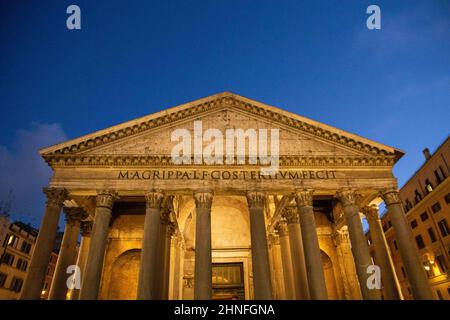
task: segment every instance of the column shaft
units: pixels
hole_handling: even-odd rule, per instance
[[[162,192],[154,191],[146,193],[146,212],[144,224],[144,233],[142,242],[142,246],[140,267],[138,285],[137,299],[142,300],[158,299],[158,292],[155,292],[157,280],[160,275],[158,272],[158,261],[161,259],[158,256],[158,246],[159,242],[158,238],[160,234],[160,213],[163,196]]]
[[[82,277],[82,285],[80,293],[80,300],[94,300],[98,299],[99,290],[101,279],[103,264],[109,229],[109,225],[111,218],[111,213],[116,193],[111,191],[101,191],[97,196],[97,201],[93,226],[90,244],[84,274]]]
[[[92,229],[92,221],[81,221],[81,234],[82,236],[77,259],[76,264],[80,269],[80,276],[82,277],[84,274],[87,257],[89,249],[91,233]],[[71,293],[71,300],[78,300],[79,298],[80,288],[74,288]]]
[[[266,232],[264,216],[264,203],[265,198],[262,193],[254,192],[249,192],[247,195],[247,200],[249,205],[251,236],[252,260],[254,291],[254,296],[255,300],[268,300],[272,299],[272,291],[270,277],[270,270],[268,254],[268,249],[266,236]]]
[[[213,194],[209,192],[201,192],[195,194],[196,212],[195,259],[194,293],[194,300],[208,300],[212,299],[212,264],[211,241],[211,210]]]
[[[45,188],[44,191],[47,197],[47,203],[46,208],[39,232],[34,250],[20,297],[23,300],[36,300],[40,299],[41,293],[43,287],[48,266],[53,248],[55,243],[55,239],[63,201],[67,198],[67,192],[65,189]]]
[[[80,228],[80,220],[86,217],[84,211],[80,208],[65,208],[66,218],[66,225],[64,234],[61,245],[55,270],[52,281],[51,288],[49,294],[49,300],[66,300],[68,287],[67,282],[68,277],[67,268],[71,265],[75,263],[77,246],[78,236]]]
[[[377,207],[365,207],[363,210],[368,222],[372,242],[374,246],[375,256],[375,261],[380,266],[384,290],[387,300],[402,300],[401,288],[395,272],[395,269],[386,239],[382,227],[379,217]]]
[[[405,271],[408,279],[410,283],[414,298],[421,300],[433,300],[434,298],[428,280],[427,276],[420,258],[419,253],[410,228],[399,197],[398,191],[394,189],[390,189],[382,191],[382,195],[388,210],[391,221],[394,228],[395,234]]]
[[[280,242],[281,256],[283,270],[283,274],[286,297],[287,300],[295,300],[295,294],[293,269],[293,265],[292,263],[290,246],[287,225],[285,221],[283,221],[278,223],[276,229],[278,233]]]
[[[162,299],[167,300],[169,297],[169,289],[170,267],[170,262],[171,256],[170,258],[172,237],[175,227],[173,222],[172,222],[167,225],[167,229],[165,237],[165,242],[163,258],[164,257],[163,271],[162,276],[163,276],[162,291]]]
[[[295,289],[296,295],[296,299],[301,300],[309,300],[309,293],[307,275],[305,258],[304,254],[303,243],[299,221],[299,217],[297,208],[293,207],[286,207],[283,213],[287,221],[289,233],[289,238],[290,248],[294,273]]]
[[[346,223],[348,228],[353,256],[354,257],[356,269],[360,285],[362,295],[364,300],[381,300],[381,295],[379,289],[370,289],[367,284],[368,277],[372,274],[367,273],[369,265],[373,265],[366,237],[363,230],[358,206],[356,204],[356,199],[357,195],[352,191],[347,191],[343,192],[339,192],[337,196],[342,205]]]
[[[312,191],[298,191],[296,194],[296,200],[299,213],[301,230],[303,241],[304,250],[310,298],[312,300],[324,300],[328,299],[327,291],[323,269],[320,249],[317,235],[313,208],[312,205]]]

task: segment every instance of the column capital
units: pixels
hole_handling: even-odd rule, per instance
[[[288,229],[286,221],[282,220],[280,221],[279,221],[275,227],[275,229],[277,232],[279,237],[288,236]]]
[[[270,246],[277,245],[281,244],[280,243],[279,236],[274,232],[273,232],[268,235],[268,241]]]
[[[177,231],[177,227],[175,223],[173,222],[169,222],[167,226],[167,231],[166,235],[169,239],[170,238],[174,235],[175,235],[176,231]]]
[[[348,243],[350,242],[348,228],[347,230],[347,226],[345,226],[339,229],[335,229],[333,233],[332,234],[332,239],[334,243],[335,246],[337,246],[341,244]]]
[[[287,206],[289,207],[285,207],[282,212],[282,216],[286,219],[288,225],[289,224],[297,224],[301,221],[299,221],[299,216],[297,207],[293,206]]]
[[[373,222],[371,221],[376,221],[380,219],[378,211],[378,208],[374,205],[370,206],[364,206],[361,211],[362,211],[368,221]]]
[[[335,196],[339,201],[342,205],[344,207],[351,205],[356,205],[357,207],[360,200],[360,195],[353,190],[344,190],[342,191],[338,191]]]
[[[92,231],[93,221],[81,221],[80,230],[81,230],[81,234],[83,237],[90,236],[90,235]]]
[[[313,190],[309,190],[305,189],[306,190],[299,190],[295,191],[295,200],[297,204],[298,207],[303,207],[307,206],[312,207],[313,205]]]
[[[45,187],[47,188],[43,188],[43,192],[44,192],[47,198],[47,206],[55,206],[60,207],[62,206],[64,201],[68,199],[68,191],[64,188],[57,188]]]
[[[150,208],[155,209],[160,209],[164,198],[162,191],[158,190],[152,190],[145,193],[146,205],[146,206],[149,210]]]
[[[85,210],[80,207],[64,207],[63,210],[65,214],[67,223],[72,223],[76,221],[80,222],[82,220],[86,219],[88,215]]]
[[[390,188],[382,190],[381,189],[380,193],[386,205],[399,204],[401,203],[401,199],[400,198],[398,189],[394,188]]]
[[[161,224],[165,225],[169,225],[171,223],[170,219],[170,215],[171,211],[166,207],[164,207],[160,212],[160,220]]]
[[[253,191],[248,191],[246,194],[247,201],[250,208],[255,207],[264,208],[265,204],[265,194],[261,192]]]
[[[212,205],[213,195],[213,193],[209,191],[204,191],[202,192],[195,192],[194,195],[195,202],[196,208],[199,208],[210,209]]]
[[[111,210],[113,206],[115,200],[119,198],[117,193],[115,190],[105,189],[106,190],[101,190],[97,191],[96,203],[96,207],[100,207],[107,208]]]

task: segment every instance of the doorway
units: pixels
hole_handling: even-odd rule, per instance
[[[243,273],[243,263],[242,262],[238,263],[212,263],[212,280],[213,296],[213,300],[244,300],[245,298],[244,280]]]

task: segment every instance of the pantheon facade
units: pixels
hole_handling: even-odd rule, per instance
[[[20,299],[39,299],[42,289],[61,213],[66,217],[65,233],[48,299],[106,300],[111,299],[312,299],[402,299],[397,278],[378,215],[378,205],[384,201],[390,215],[406,273],[415,299],[432,299],[432,294],[398,195],[397,181],[392,172],[393,166],[404,153],[400,150],[271,106],[228,92],[224,92],[133,120],[40,150],[42,157],[53,170],[53,176],[44,191],[47,197],[46,208],[28,273]],[[214,129],[224,133],[227,129],[244,130],[273,129],[279,132],[279,169],[271,174],[261,174],[262,163],[239,162],[206,164],[194,161],[175,164],[171,155],[175,144],[171,134],[178,129],[185,129],[194,134],[194,121],[202,121],[202,130]],[[375,254],[371,256],[361,220],[364,215],[369,222]],[[73,288],[68,290],[69,270],[75,270]]]

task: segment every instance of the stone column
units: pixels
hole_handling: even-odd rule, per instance
[[[81,241],[80,245],[76,264],[80,269],[80,276],[81,278],[84,274],[85,267],[88,253],[93,222],[91,221],[82,221],[80,226],[81,230]],[[80,291],[80,288],[74,288],[71,293],[71,300],[78,300]]]
[[[272,266],[272,272],[273,270],[272,279],[273,279],[272,286],[274,290],[273,299],[286,300],[286,292],[284,284],[282,264],[282,259],[280,247],[280,241],[279,236],[275,233],[269,234],[269,246],[271,254]]]
[[[268,300],[272,299],[272,293],[270,277],[270,270],[268,254],[268,249],[266,235],[266,230],[264,216],[264,211],[265,197],[263,193],[257,192],[247,192],[247,201],[249,206],[251,235],[252,262],[253,272],[254,294],[255,300]]]
[[[294,300],[295,298],[294,277],[293,273],[293,269],[289,239],[288,229],[286,221],[280,221],[276,226],[276,230],[278,234],[280,243],[281,257],[283,272],[284,283],[286,295],[286,300]]]
[[[296,299],[301,300],[309,300],[309,293],[307,276],[306,265],[303,247],[303,243],[301,231],[298,211],[296,207],[286,207],[283,212],[283,216],[284,216],[287,222],[289,233],[289,239],[294,275]]]
[[[362,295],[364,300],[381,300],[381,295],[379,289],[369,289],[367,282],[368,278],[371,274],[367,272],[369,266],[373,264],[372,261],[370,252],[365,234],[362,225],[359,213],[359,209],[356,203],[357,199],[357,195],[352,191],[337,192],[337,196],[343,208],[345,220],[348,228],[353,256],[354,257],[356,269],[360,285]]]
[[[157,259],[156,264],[156,273],[161,275],[155,279],[154,283],[154,287],[152,292],[154,292],[153,299],[159,300],[166,299],[164,296],[165,267],[166,245],[167,241],[166,239],[168,231],[168,226],[170,223],[170,212],[167,201],[168,201],[168,197],[166,197],[161,204],[160,217],[157,234],[157,251],[156,255]]]
[[[165,236],[165,241],[163,258],[164,258],[163,270],[162,277],[163,275],[162,290],[162,299],[167,300],[168,300],[169,296],[169,288],[170,266],[170,261],[171,257],[170,257],[172,237],[175,232],[175,225],[172,221],[167,224],[167,228]]]
[[[146,212],[144,226],[144,233],[142,242],[142,246],[140,267],[138,285],[137,299],[142,300],[148,300],[155,299],[158,293],[155,290],[157,278],[161,276],[158,272],[158,260],[162,258],[157,256],[159,240],[158,242],[160,219],[160,214],[163,195],[161,191],[150,191],[145,194],[146,202]]]
[[[212,299],[212,263],[211,240],[211,209],[213,197],[213,193],[209,192],[198,192],[194,195],[196,207],[196,218],[195,241],[195,265],[194,288],[194,300],[208,300]]]
[[[46,209],[42,221],[31,261],[29,266],[28,271],[22,290],[20,297],[21,300],[39,300],[44,285],[45,277],[49,262],[51,257],[51,253],[54,247],[56,234],[63,202],[67,199],[68,194],[65,189],[53,188],[44,188],[44,192],[47,197]]]
[[[400,284],[395,272],[395,269],[392,258],[390,254],[388,245],[384,234],[378,212],[378,208],[375,206],[365,206],[362,210],[368,222],[372,242],[374,246],[375,258],[376,263],[378,264],[381,270],[382,281],[386,297],[389,300],[399,300],[403,299],[402,297]]]
[[[65,230],[61,245],[55,270],[53,277],[49,294],[49,300],[66,300],[68,287],[67,286],[67,280],[69,276],[67,273],[67,268],[75,262],[78,238],[80,227],[80,221],[86,218],[87,216],[84,210],[78,207],[65,207],[64,211],[66,215],[66,223]]]
[[[179,230],[176,234],[174,244],[175,249],[175,253],[173,273],[173,300],[180,300],[180,291],[181,265],[182,261],[181,256],[183,252],[182,247],[182,238],[180,233]]]
[[[313,198],[311,190],[296,191],[295,198],[299,213],[301,230],[303,241],[305,259],[309,289],[310,299],[313,300],[327,300],[328,298],[322,263],[321,253],[318,240],[313,209]]]
[[[82,277],[82,285],[79,297],[82,300],[94,300],[98,299],[99,290],[107,241],[112,209],[114,202],[118,197],[116,192],[111,190],[103,190],[98,192],[96,199],[96,204],[95,215],[87,259],[85,267],[85,271]]]
[[[394,230],[399,249],[406,274],[411,286],[414,298],[420,300],[433,300],[434,298],[428,281],[427,276],[420,258],[419,253],[408,222],[402,206],[398,191],[393,188],[382,191],[382,196],[387,207]]]

